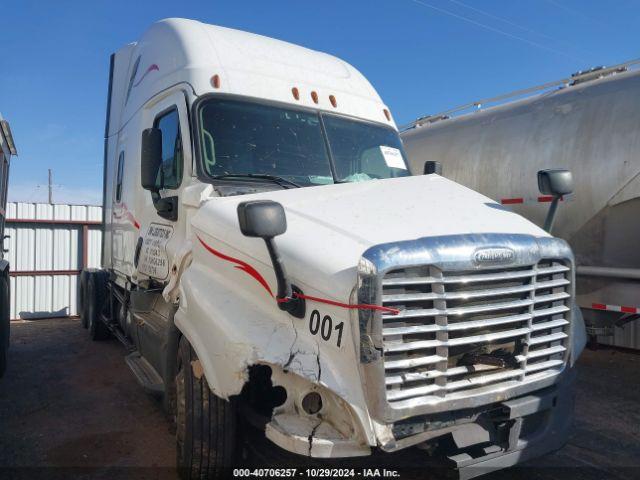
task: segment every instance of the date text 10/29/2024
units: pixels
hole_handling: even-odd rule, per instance
[[[306,468],[302,469],[296,468],[265,468],[245,469],[240,468],[232,470],[235,478],[251,477],[264,478],[293,478],[297,477],[308,478],[396,478],[400,477],[399,471],[383,468],[363,468],[359,469],[347,468]]]

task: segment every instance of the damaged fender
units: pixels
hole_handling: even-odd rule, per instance
[[[365,444],[376,445],[375,435],[370,424],[357,362],[353,360],[359,358],[353,329],[357,327],[348,310],[330,305],[317,305],[308,301],[305,318],[296,318],[279,309],[276,302],[264,293],[263,287],[256,281],[243,281],[245,273],[211,264],[202,249],[193,250],[193,262],[183,273],[179,285],[180,306],[175,316],[176,325],[188,339],[198,356],[210,387],[217,396],[227,399],[240,393],[248,378],[248,367],[255,364],[267,364],[273,366],[273,371],[284,373],[277,378],[290,396],[290,390],[300,391],[300,380],[310,387],[316,385],[330,392],[353,411],[353,420]],[[340,346],[310,332],[309,321],[314,310],[344,324]],[[278,430],[280,436],[295,436],[294,431],[305,432],[304,425],[312,425],[308,420],[293,420],[289,413],[280,410],[280,416],[275,416],[272,431]],[[270,284],[276,283],[271,269],[260,266]],[[320,295],[312,287],[297,282],[306,293]],[[321,430],[335,436],[330,419]],[[325,445],[324,454],[315,456],[325,456],[332,450]],[[275,442],[291,451],[286,442]],[[295,390],[289,386],[288,382],[297,384]],[[309,454],[315,453],[306,447]],[[269,437],[274,441],[275,433]]]

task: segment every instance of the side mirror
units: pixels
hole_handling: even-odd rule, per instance
[[[281,310],[286,311],[298,318],[305,318],[305,300],[297,295],[302,295],[302,291],[291,283],[287,276],[286,270],[273,238],[284,233],[287,229],[286,214],[281,204],[268,200],[254,200],[240,203],[237,208],[238,219],[242,234],[248,237],[260,238],[264,240],[273,266],[277,281],[277,289],[276,300]]]
[[[238,207],[238,217],[241,231],[243,235],[250,237],[256,237],[266,239],[281,235],[286,232],[287,226],[285,212],[281,204],[267,200],[262,201],[253,201],[241,203]]]
[[[573,192],[573,182],[572,173],[568,170],[560,169],[539,170],[537,174],[539,191],[544,195],[549,195],[553,197],[544,225],[544,229],[551,234],[557,210],[558,204],[562,197]]]
[[[548,169],[538,171],[538,183],[539,191],[544,195],[561,196],[569,194],[573,192],[573,181],[572,174],[569,170],[561,169]]]
[[[442,175],[442,165],[440,162],[436,161],[426,161],[424,165],[424,169],[423,174],[427,175],[428,174],[433,174]]]
[[[160,129],[156,128],[148,128],[142,131],[141,162],[141,185],[145,190],[157,191],[157,187],[156,183],[157,177],[162,161],[162,133]]]

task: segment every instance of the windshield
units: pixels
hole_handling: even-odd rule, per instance
[[[339,116],[244,101],[212,98],[204,102],[199,109],[200,137],[200,152],[204,172],[209,176],[256,174],[277,176],[305,186],[405,176],[409,175],[400,139],[395,130],[367,122],[358,121]]]

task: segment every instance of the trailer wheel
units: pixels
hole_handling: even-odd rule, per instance
[[[7,365],[7,355],[9,346],[10,330],[10,285],[8,275],[3,275],[0,279],[0,378],[4,375]]]
[[[82,326],[83,328],[88,329],[87,299],[86,301],[87,287],[87,280],[90,272],[86,270],[82,270],[79,281],[79,303],[78,308]]]
[[[236,412],[234,404],[218,397],[211,391],[199,365],[198,357],[184,336],[180,341],[177,358],[176,391],[176,428],[177,462],[181,478],[185,480],[198,479],[213,479],[226,478],[233,463],[233,458],[236,447]]]
[[[103,340],[109,337],[110,333],[108,328],[100,317],[105,302],[107,290],[107,272],[103,271],[93,271],[88,273],[86,288],[85,302],[83,302],[83,307],[86,312],[89,332],[91,340],[96,341]]]

